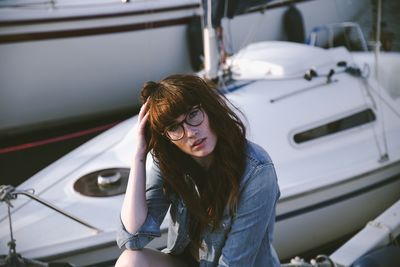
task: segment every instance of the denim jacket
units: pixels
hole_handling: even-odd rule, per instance
[[[247,146],[247,160],[245,170],[240,183],[240,196],[236,212],[233,216],[230,216],[228,207],[226,208],[219,228],[213,231],[211,227],[202,233],[202,247],[199,251],[200,267],[228,266],[249,267],[271,267],[280,266],[278,258],[272,244],[276,204],[280,194],[274,166],[269,156],[260,146],[248,141]],[[188,212],[184,202],[177,194],[172,194],[167,198],[163,192],[163,179],[157,167],[153,163],[151,168],[147,170],[146,195],[148,207],[148,214],[144,223],[136,233],[129,233],[122,224],[117,234],[117,242],[119,246],[134,250],[144,248],[154,237],[161,237],[160,226],[168,211],[170,212],[167,247],[164,251],[178,256],[190,242],[188,234]]]

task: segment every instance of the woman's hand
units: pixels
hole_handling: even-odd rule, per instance
[[[145,138],[145,130],[149,115],[149,101],[147,100],[142,106],[139,113],[138,118],[138,120],[135,127],[135,146],[134,159],[141,160],[139,161],[145,162],[148,150],[148,145]]]
[[[145,166],[148,149],[148,145],[145,138],[145,128],[149,115],[149,104],[147,100],[141,108],[139,113],[137,122],[134,131],[134,146],[133,157],[126,191],[121,211],[121,219],[127,231],[134,234],[144,222],[147,216],[148,209],[147,207],[145,195],[146,173]]]

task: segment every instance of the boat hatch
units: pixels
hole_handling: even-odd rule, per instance
[[[293,43],[285,43],[278,41],[270,41],[268,42],[261,42],[252,44],[243,49],[236,55],[228,59],[228,64],[232,70],[233,76],[236,80],[247,79],[277,79],[294,77],[298,77],[302,78],[307,71],[311,68],[319,69],[325,67],[334,67],[336,63],[333,57],[324,49],[316,47]]]
[[[298,133],[294,134],[293,138],[295,143],[299,144],[332,134],[369,123],[375,121],[376,117],[374,113],[371,109],[367,109],[354,113],[348,116],[314,127]]]
[[[83,195],[93,197],[105,197],[123,194],[125,191],[129,176],[129,168],[113,168],[111,169],[105,169],[93,172],[86,175],[77,180],[74,184],[74,190],[78,192]]]

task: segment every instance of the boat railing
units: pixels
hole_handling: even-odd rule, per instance
[[[308,39],[308,44],[313,46],[317,46],[331,48],[340,45],[344,45],[350,50],[355,50],[368,51],[368,46],[363,33],[360,27],[357,23],[351,22],[344,22],[338,23],[330,24],[322,26],[314,27],[311,32]]]
[[[7,206],[8,216],[10,235],[10,241],[8,242],[9,250],[8,255],[0,255],[0,267],[7,266],[13,267],[14,266],[21,266],[44,267],[48,267],[52,265],[38,260],[30,259],[22,257],[16,250],[16,241],[14,238],[11,215],[11,208],[13,208],[12,201],[16,199],[18,195],[23,195],[28,197],[37,202],[87,227],[97,232],[101,232],[101,230],[87,223],[73,215],[38,197],[39,196],[34,195],[33,190],[16,190],[13,186],[9,185],[0,185],[0,202],[4,202]],[[72,267],[75,265],[67,263],[57,263],[57,266]]]
[[[328,256],[324,255],[318,255],[315,259],[311,259],[309,263],[307,262],[303,259],[299,257],[296,257],[292,259],[289,263],[284,263],[280,265],[283,267],[337,267],[337,266]]]
[[[61,214],[71,219],[80,224],[93,230],[97,232],[101,232],[101,230],[94,226],[75,216],[67,212],[45,200],[37,196],[30,190],[16,190],[13,186],[7,185],[0,185],[0,202],[3,202],[7,204],[9,209],[13,207],[11,201],[16,199],[18,195],[22,195],[26,196],[35,201]],[[9,218],[11,215],[9,212]]]

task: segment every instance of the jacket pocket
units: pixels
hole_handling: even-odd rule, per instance
[[[231,228],[231,225],[232,221],[230,216],[224,216],[219,225],[218,229],[216,229],[213,231],[212,231],[210,235],[212,244],[220,249],[223,247],[228,236]]]

